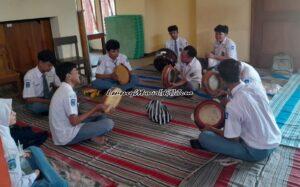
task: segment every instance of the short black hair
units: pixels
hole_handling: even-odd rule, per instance
[[[120,49],[120,44],[117,40],[111,39],[107,41],[105,45],[105,47],[107,51]]]
[[[66,76],[69,72],[70,74],[71,72],[75,67],[76,69],[76,64],[74,63],[68,62],[64,62],[66,63],[61,63],[57,65],[55,71],[56,69],[56,73],[59,78],[61,82],[64,82],[66,78]]]
[[[37,56],[38,60],[45,63],[45,62],[49,62],[54,65],[56,64],[56,59],[55,55],[52,51],[48,50],[43,50],[39,52]]]
[[[177,25],[172,25],[168,27],[168,32],[177,31],[178,33],[178,29]]]
[[[197,51],[193,46],[189,45],[187,46],[182,50],[187,51],[188,56],[191,57],[196,57],[197,55]]]
[[[239,82],[240,78],[240,63],[237,61],[233,59],[228,59],[221,61],[217,68],[221,77],[225,82],[230,83],[235,83]]]
[[[228,26],[226,25],[217,25],[214,29],[215,33],[216,32],[222,33],[220,32],[227,34],[228,34],[229,30]]]

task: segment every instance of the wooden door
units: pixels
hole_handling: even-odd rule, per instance
[[[300,0],[252,0],[252,21],[251,44],[251,64],[258,67],[269,68],[272,66],[272,59],[274,55],[280,52],[284,52],[292,56],[294,60],[294,64],[295,68],[299,69],[300,67]]]
[[[12,57],[14,62],[15,70],[19,72],[23,75],[30,69],[34,67],[38,63],[37,56],[38,52],[44,49],[49,49],[53,51],[53,40],[51,31],[50,20],[48,19],[40,19],[36,20],[31,20],[12,22],[5,22],[0,25],[0,30],[3,29],[5,39],[0,39],[0,42],[4,42],[8,49],[10,54]],[[1,36],[1,30],[0,33]]]

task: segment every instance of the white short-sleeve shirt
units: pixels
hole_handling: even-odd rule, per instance
[[[59,88],[56,91],[51,100],[49,112],[49,120],[50,128],[53,139],[54,144],[57,145],[65,145],[68,143],[76,136],[83,124],[84,123],[74,126],[72,125],[69,120],[69,116],[74,115],[78,115],[78,111],[77,96],[72,87],[67,83],[63,82]]]
[[[234,88],[231,92],[232,97],[226,106],[225,118],[224,136],[227,138],[235,138],[239,137],[249,146],[253,148],[260,149],[271,149],[276,147],[280,144],[281,140],[281,132],[276,123],[275,118],[269,105],[268,99],[265,93],[260,89],[254,87],[257,85],[248,85],[242,82]]]
[[[234,41],[227,37],[225,37],[225,39],[221,43],[217,41],[214,44],[214,46],[213,53],[218,56],[227,56],[233,59],[237,60],[237,50],[236,45]]]
[[[127,56],[120,53],[116,59],[114,60],[110,58],[108,54],[101,56],[99,60],[99,65],[98,65],[96,70],[96,74],[109,74],[113,73],[114,69],[116,66],[121,64],[125,65],[128,69],[130,71],[132,71],[132,68],[128,60]]]
[[[251,65],[244,62],[241,62],[241,80],[247,84],[250,83],[260,83],[261,85],[261,81],[262,82],[260,77],[258,73],[255,69],[255,68],[251,66]]]
[[[178,58],[180,58],[180,55],[183,50],[188,44],[187,40],[181,37],[178,37],[176,40],[177,46],[177,50]],[[166,40],[165,47],[175,52],[176,55],[175,44],[175,40],[171,39],[167,41]]]
[[[266,92],[266,91],[263,85],[259,74],[255,69],[255,68],[248,64],[244,62],[241,62],[241,74],[240,78],[244,83],[254,85],[255,83],[256,87],[254,88],[261,89],[265,94]]]
[[[43,75],[38,68],[39,67],[35,67],[27,72],[24,77],[24,81],[23,98],[39,97],[43,97],[44,96],[43,89],[43,80],[42,75]],[[48,85],[50,92],[53,88],[53,86],[59,87],[61,83],[55,72],[55,68],[53,67],[50,71],[45,73]]]
[[[175,68],[179,71],[181,76],[183,76],[189,83],[190,81],[201,84],[202,76],[202,68],[201,64],[195,56],[192,61],[188,64],[184,63],[180,61],[176,63]]]

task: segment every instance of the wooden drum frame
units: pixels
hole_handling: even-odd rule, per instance
[[[216,128],[222,128],[224,124],[225,118],[225,112],[223,106],[219,103],[213,100],[205,100],[198,104],[194,111],[194,120],[199,129],[203,129],[204,127],[208,125],[213,127]],[[204,110],[208,107],[210,108],[210,112]],[[215,118],[216,116],[217,118],[217,119]]]

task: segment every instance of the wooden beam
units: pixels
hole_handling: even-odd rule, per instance
[[[84,16],[84,10],[80,10],[82,11],[77,11],[78,21],[79,26],[79,30],[81,42],[83,58],[86,59],[85,62],[85,71],[87,74],[88,79],[88,83],[92,82],[91,81],[91,66],[90,62],[89,53],[88,41],[85,27]]]

